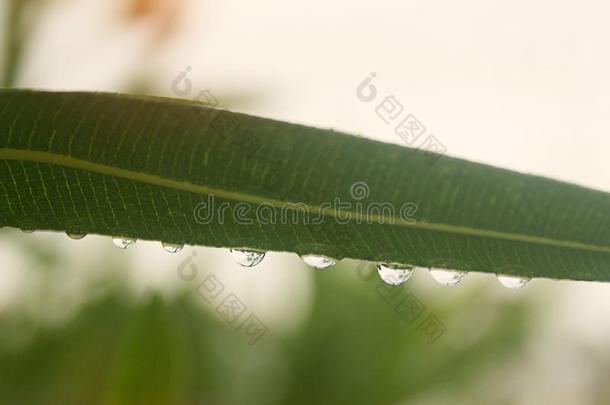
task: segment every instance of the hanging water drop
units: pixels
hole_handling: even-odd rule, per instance
[[[240,265],[244,267],[251,267],[255,266],[261,262],[265,256],[265,252],[241,249],[230,249],[230,252],[234,260]]]
[[[75,233],[67,232],[66,234],[70,239],[77,240],[83,239],[87,234],[85,233]]]
[[[330,258],[324,256],[314,255],[305,255],[301,258],[307,265],[315,269],[325,269],[336,264],[336,261]]]
[[[466,273],[467,272],[449,270],[441,269],[429,268],[429,271],[432,277],[439,283],[443,285],[452,286],[456,285],[461,282]]]
[[[523,287],[529,282],[528,278],[509,276],[501,275],[497,275],[497,278],[500,283],[506,287],[510,289],[519,289]]]
[[[122,249],[126,249],[135,244],[136,240],[136,239],[129,238],[123,237],[116,237],[112,239],[113,243],[118,247]]]
[[[403,265],[392,263],[378,263],[377,268],[378,273],[383,281],[387,284],[396,286],[405,283],[409,279],[412,274],[413,270],[412,266]]]
[[[21,228],[21,231],[24,233],[34,233],[35,231],[35,229],[27,228]]]
[[[184,246],[183,244],[174,244],[170,243],[162,242],[162,246],[164,250],[170,253],[176,253],[182,250]]]

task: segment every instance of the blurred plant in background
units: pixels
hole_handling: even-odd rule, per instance
[[[5,27],[4,38],[3,66],[2,87],[10,87],[15,83],[19,65],[22,55],[22,49],[28,44],[28,34],[31,28],[31,24],[34,22],[42,0],[8,0],[5,5],[3,26]]]
[[[447,303],[430,296],[421,298],[432,304],[431,311],[447,322],[448,333],[432,345],[388,306],[378,291],[379,281],[376,277],[356,278],[351,264],[341,265],[321,277],[315,277],[311,312],[296,331],[284,333],[272,330],[253,346],[222,320],[202,308],[200,297],[192,291],[196,284],[168,296],[152,291],[137,298],[126,281],[125,264],[110,245],[95,248],[89,241],[87,260],[79,260],[70,248],[64,248],[62,235],[21,235],[15,230],[4,230],[2,239],[4,258],[9,245],[20,264],[6,261],[23,273],[28,293],[10,307],[2,309],[0,320],[0,400],[4,403],[185,403],[303,403],[356,403],[392,403],[430,398],[433,403],[450,399],[454,402],[485,403],[488,393],[480,387],[481,378],[495,368],[523,344],[525,335],[526,302],[491,299],[481,287],[470,290],[468,294]],[[469,340],[460,328],[460,322],[472,329]],[[82,241],[68,241],[72,248]],[[486,302],[487,310],[481,311],[481,302]]]

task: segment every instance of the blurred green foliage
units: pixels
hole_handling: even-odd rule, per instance
[[[4,54],[2,74],[0,82],[0,86],[5,87],[12,87],[16,82],[23,51],[27,44],[31,23],[34,18],[34,13],[41,4],[42,0],[7,0],[3,6],[5,7],[4,13],[5,17],[3,22],[4,32],[2,33],[4,37],[3,52]]]
[[[524,300],[494,301],[483,287],[445,303],[442,295],[431,295],[412,286],[398,287],[402,295],[415,294],[426,305],[426,313],[432,313],[445,323],[447,332],[432,344],[417,326],[423,316],[408,324],[380,293],[382,286],[372,268],[356,277],[353,262],[325,272],[316,272],[311,312],[297,331],[280,333],[271,328],[253,346],[236,328],[202,308],[208,305],[195,290],[198,280],[189,285],[189,289],[171,298],[152,293],[144,299],[134,299],[130,287],[119,280],[127,269],[118,266],[105,278],[95,284],[96,296],[87,300],[74,317],[59,325],[47,324],[19,309],[0,315],[0,403],[5,404],[296,404],[329,403],[371,404],[416,403],[431,395],[452,398],[453,403],[487,403],[486,392],[478,387],[482,378],[513,355],[525,341],[528,304]],[[31,252],[30,262],[47,263],[38,268],[49,277],[63,277],[52,268],[64,265],[56,246],[36,243],[36,234],[18,240],[22,252]],[[484,308],[492,308],[492,320],[471,340],[461,337],[460,323],[476,322]],[[110,265],[106,263],[90,263],[94,266]]]

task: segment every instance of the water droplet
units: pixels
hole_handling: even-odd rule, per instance
[[[525,286],[529,281],[529,279],[527,278],[518,277],[501,275],[497,275],[497,278],[500,283],[506,287],[510,289],[519,289]]]
[[[265,252],[241,249],[230,249],[230,252],[234,260],[240,265],[244,267],[251,267],[255,266],[261,262],[265,256]]]
[[[122,249],[126,249],[135,244],[136,240],[136,239],[129,238],[123,237],[116,237],[112,239],[113,243],[118,247]]]
[[[184,246],[183,244],[174,244],[170,243],[162,242],[162,246],[164,250],[170,253],[176,253],[182,250]]]
[[[70,239],[77,240],[83,239],[87,234],[74,233],[68,232],[66,234]]]
[[[466,273],[467,272],[441,269],[429,268],[429,271],[431,275],[438,283],[449,286],[457,285],[462,280]]]
[[[315,269],[325,269],[336,264],[336,261],[330,258],[324,256],[314,255],[305,255],[301,258],[307,265]]]
[[[383,281],[387,284],[392,285],[400,285],[406,282],[410,277],[413,271],[413,266],[402,265],[393,263],[378,263],[377,268],[378,273]]]
[[[20,230],[24,233],[34,233],[35,231],[35,229],[27,228],[23,228]]]

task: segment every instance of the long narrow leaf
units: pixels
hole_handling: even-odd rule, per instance
[[[540,177],[512,172],[445,156],[441,158],[420,151],[323,130],[209,108],[180,100],[91,93],[56,93],[21,90],[0,90],[0,225],[23,228],[109,235],[187,244],[293,252],[465,270],[539,277],[610,281],[610,198],[609,194]]]

